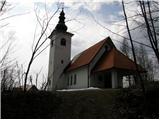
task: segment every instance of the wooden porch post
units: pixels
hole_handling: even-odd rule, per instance
[[[131,87],[131,82],[130,75],[128,75],[129,87]]]
[[[113,70],[111,73],[112,86],[112,88],[117,88],[118,83],[117,76],[117,71]]]

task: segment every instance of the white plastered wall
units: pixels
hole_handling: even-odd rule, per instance
[[[69,79],[69,83],[70,83],[71,79],[71,75],[72,77],[72,83],[73,83],[74,79],[74,75],[76,75],[76,84],[75,84],[71,84],[73,85],[69,84],[68,87],[66,87],[70,89],[71,88],[77,89],[75,88],[79,89],[77,88],[87,88],[88,86],[88,68],[89,67],[86,66],[73,70],[72,71],[67,73],[67,78],[66,76],[67,80],[66,79],[67,83]]]

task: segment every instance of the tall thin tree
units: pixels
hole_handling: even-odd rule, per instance
[[[158,47],[159,39],[157,37],[155,27],[153,21],[154,23],[153,19],[150,5],[151,3],[152,2],[147,0],[147,2],[145,1],[139,1],[140,6],[142,14],[143,17],[146,25],[147,33],[150,43],[154,52],[156,57],[157,57],[158,63],[159,61],[159,45]]]
[[[129,27],[128,22],[128,21],[125,9],[124,2],[123,0],[122,0],[122,4],[124,16],[125,17],[126,25],[128,33],[130,40],[132,51],[133,56],[136,68],[137,74],[140,80],[141,87],[142,87],[143,93],[145,96],[145,89],[142,77],[141,77],[139,69],[137,62],[136,56],[134,48],[134,46],[132,38]]]

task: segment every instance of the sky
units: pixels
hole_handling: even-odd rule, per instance
[[[5,41],[9,39],[12,44],[12,51],[10,55],[10,59],[13,59],[18,62],[19,65],[23,65],[24,71],[26,71],[26,67],[28,64],[31,56],[32,50],[32,46],[35,46],[35,43],[40,35],[41,31],[41,28],[36,18],[36,12],[38,15],[41,23],[48,18],[57,10],[58,2],[64,2],[64,10],[66,19],[65,19],[68,30],[66,31],[73,33],[74,35],[72,38],[71,56],[72,58],[77,54],[81,52],[92,45],[109,36],[110,36],[117,48],[121,45],[123,38],[116,35],[109,31],[110,30],[116,33],[120,34],[124,36],[127,36],[123,14],[122,8],[121,1],[109,0],[93,0],[67,0],[63,1],[59,0],[15,0],[8,0],[8,8],[12,8],[10,10],[6,10],[4,14],[0,16],[0,20],[0,24],[3,25],[7,24],[7,26],[0,28],[0,35],[1,39],[0,42],[5,43]],[[43,79],[47,77],[48,70],[49,54],[49,47],[46,48],[34,61],[31,67],[30,73],[29,74],[35,77],[36,73],[40,73],[40,77],[41,81],[39,81],[39,86],[43,81]],[[46,34],[48,37],[54,29],[58,21],[59,14],[61,10],[61,8],[55,15],[49,24]],[[136,10],[138,10],[136,4],[131,4],[126,7],[128,16],[134,15]],[[142,35],[137,32],[133,34],[136,34],[135,39],[142,38],[142,42],[143,40]],[[42,47],[41,50],[49,44],[50,40],[48,38],[46,42]],[[131,27],[135,27],[135,23],[129,22]],[[99,24],[104,26],[109,29],[109,30],[105,29],[101,26]],[[12,16],[7,19],[3,20],[2,19],[8,17],[8,16]],[[2,54],[5,52],[3,51],[0,53]],[[127,3],[131,1],[125,1]]]

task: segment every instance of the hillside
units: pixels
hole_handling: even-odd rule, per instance
[[[62,97],[62,104],[59,106],[58,113],[63,115],[59,115],[64,117],[61,118],[110,118],[111,116],[111,112],[110,112],[112,108],[114,103],[114,99],[119,90],[115,90],[109,89],[111,90],[93,90],[79,91],[61,92],[58,93],[58,97],[59,95],[61,99]]]
[[[98,118],[110,119],[113,118],[158,118],[158,106],[159,102],[158,97],[158,89],[154,90],[148,90],[146,94],[146,104],[144,104],[143,96],[141,90],[133,89],[134,90],[124,89],[103,89],[101,90],[97,90],[77,91],[63,92],[59,92],[58,95],[62,100],[63,105],[62,103],[59,107],[58,112],[58,118]]]
[[[14,93],[14,94],[10,92],[6,93],[2,93],[2,118],[71,118],[93,118],[106,118],[104,119],[111,118],[158,118],[158,113],[159,109],[158,107],[159,101],[158,99],[159,93],[158,89],[152,89],[147,91],[146,95],[147,99],[145,105],[142,96],[141,90],[117,89],[103,89],[101,90],[93,90],[75,91],[71,91],[57,92],[56,95],[51,93],[42,91],[37,93],[26,93],[28,94],[20,93]]]

